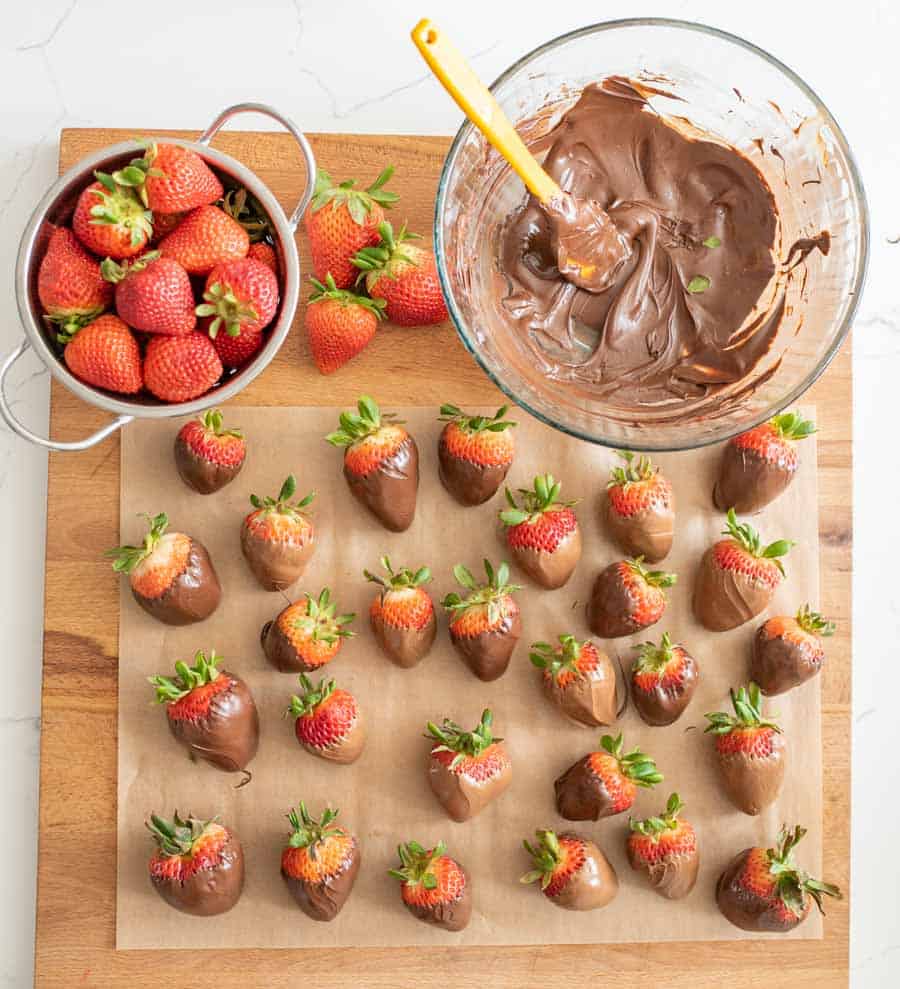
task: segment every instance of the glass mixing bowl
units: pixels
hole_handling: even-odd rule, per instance
[[[721,441],[766,420],[796,400],[825,369],[847,335],[863,289],[868,247],[868,220],[863,187],[847,142],[830,113],[813,91],[787,67],[757,47],[724,32],[688,22],[649,18],[615,21],[587,27],[555,39],[520,59],[496,80],[491,91],[530,145],[544,136],[575,101],[585,85],[611,75],[627,76],[658,92],[649,96],[650,105],[661,114],[684,120],[737,148],[757,166],[773,192],[781,219],[776,248],[780,284],[786,285],[785,314],[772,346],[753,371],[754,387],[739,381],[709,396],[636,411],[616,404],[614,393],[603,400],[572,380],[505,321],[496,290],[497,236],[503,220],[526,198],[522,183],[472,124],[465,122],[451,145],[440,180],[435,213],[435,249],[442,286],[451,316],[463,341],[485,371],[512,400],[549,425],[586,440],[609,446],[649,451],[687,449]],[[831,237],[828,255],[814,249],[788,273],[797,256],[787,259],[790,245],[815,238],[825,230]],[[763,293],[760,309],[772,298]]]

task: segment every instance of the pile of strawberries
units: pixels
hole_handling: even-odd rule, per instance
[[[200,397],[216,385],[228,370],[240,368],[258,352],[279,305],[278,261],[268,237],[268,220],[244,188],[227,190],[199,154],[181,145],[143,142],[143,155],[111,174],[95,172],[96,180],[80,193],[70,226],[53,229],[38,274],[38,296],[68,369],[86,384],[118,394],[136,395],[145,390],[163,402],[183,402]]]

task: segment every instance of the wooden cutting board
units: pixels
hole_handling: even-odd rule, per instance
[[[598,980],[610,988],[638,984],[689,989],[737,980],[746,988],[784,985],[787,972],[793,989],[847,985],[849,908],[846,903],[830,907],[824,941],[758,942],[409,950],[387,949],[195,952],[114,950],[118,581],[100,551],[118,544],[119,443],[115,438],[84,454],[51,454],[49,472],[36,957],[37,987],[156,987],[166,984],[200,989],[293,988],[301,981],[334,989],[398,989],[483,983],[494,989],[543,989],[558,982],[577,987]],[[848,891],[850,818],[851,366],[849,343],[807,398],[819,409],[821,610],[839,623],[823,676],[824,743],[825,876]],[[311,365],[301,330],[302,306],[292,333],[270,368],[233,402],[254,405],[348,405],[376,383],[384,405],[435,404],[450,398],[467,405],[499,403],[501,397],[464,349],[450,325],[411,331],[384,328],[364,354],[335,376],[321,378]],[[315,135],[311,139],[319,164],[337,176],[370,179],[389,161],[398,166],[394,186],[403,196],[399,212],[416,232],[430,233],[437,180],[449,139],[434,137]],[[302,187],[302,165],[290,137],[273,134],[230,133],[215,139],[218,147],[243,161],[266,181],[285,208],[291,210]],[[53,382],[50,432],[57,439],[76,439],[105,422],[105,414],[83,404]],[[60,146],[61,171],[95,149],[132,137],[135,131],[64,130]],[[300,235],[301,259],[308,255]]]

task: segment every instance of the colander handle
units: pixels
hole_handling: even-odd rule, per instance
[[[74,452],[83,451],[97,444],[128,423],[135,417],[128,415],[120,416],[93,434],[82,440],[67,442],[57,442],[35,434],[22,424],[13,414],[5,392],[6,377],[15,362],[29,350],[31,344],[24,338],[17,348],[5,357],[0,364],[0,415],[12,431],[24,439],[33,444],[54,452]]]
[[[312,150],[306,138],[293,121],[274,108],[266,104],[250,102],[231,105],[222,111],[199,138],[197,143],[206,146],[230,119],[238,114],[252,112],[261,114],[277,121],[293,136],[299,146],[305,162],[306,176],[306,183],[303,194],[289,219],[291,230],[295,232],[312,197],[315,183],[316,165]]]

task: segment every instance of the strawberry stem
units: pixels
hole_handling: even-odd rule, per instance
[[[562,634],[558,636],[559,647],[554,648],[551,644],[544,642],[538,642],[532,643],[529,658],[532,664],[537,668],[547,671],[555,680],[564,671],[579,673],[577,664],[586,642],[579,642],[572,634]]]
[[[219,677],[219,670],[215,667],[221,659],[213,649],[208,656],[200,649],[194,654],[194,667],[188,667],[186,663],[179,661],[175,663],[176,677],[152,676],[147,678],[150,683],[156,687],[156,699],[158,703],[173,703],[179,700],[197,688],[213,682]]]
[[[685,805],[677,793],[672,793],[668,799],[665,810],[662,814],[641,820],[629,819],[629,827],[632,832],[639,833],[657,842],[662,834],[668,830],[675,830],[678,826],[678,816]]]
[[[502,561],[495,571],[488,559],[483,560],[487,583],[478,584],[471,572],[463,564],[457,564],[453,569],[454,577],[459,585],[470,592],[464,597],[455,592],[448,593],[442,600],[442,606],[456,617],[467,609],[487,604],[489,621],[493,624],[499,617],[500,602],[505,597],[521,589],[520,585],[509,584],[509,565]]]
[[[437,881],[433,866],[435,862],[446,854],[447,848],[443,841],[439,842],[434,848],[427,850],[415,840],[398,845],[397,853],[400,860],[400,867],[388,870],[389,875],[410,886],[421,884],[426,889],[436,889]]]
[[[299,517],[305,515],[304,510],[311,504],[317,492],[311,491],[302,499],[296,502],[291,501],[296,491],[297,483],[294,475],[290,474],[284,481],[277,499],[269,496],[261,498],[255,494],[251,494],[250,501],[254,508],[270,513]]]
[[[635,749],[627,753],[623,752],[623,734],[616,736],[604,735],[601,739],[601,748],[617,760],[620,772],[639,786],[650,788],[665,779],[659,772],[653,759],[639,749]]]
[[[550,473],[534,477],[533,489],[517,489],[522,501],[521,508],[509,488],[505,488],[505,495],[509,507],[499,512],[500,521],[505,525],[511,527],[528,522],[533,523],[545,512],[577,504],[577,500],[560,502],[561,484]]]
[[[343,828],[332,826],[339,814],[338,810],[327,806],[319,820],[312,818],[307,809],[305,804],[302,800],[296,810],[292,808],[286,816],[290,822],[292,830],[288,840],[288,846],[292,848],[306,848],[322,841],[331,835],[343,833]]]
[[[438,421],[453,422],[466,433],[476,433],[484,431],[501,432],[509,428],[515,427],[517,423],[511,420],[503,420],[510,407],[506,405],[499,408],[493,417],[469,414],[464,412],[453,404],[446,403],[441,405]]]
[[[635,463],[635,455],[632,451],[624,450],[616,450],[617,455],[625,461],[625,466],[617,466],[612,469],[610,479],[606,487],[625,486],[631,483],[635,483],[651,479],[657,471],[649,457],[641,456]]]
[[[189,815],[182,819],[176,810],[171,822],[152,813],[149,821],[144,823],[156,842],[160,853],[167,858],[190,855],[194,845],[204,834],[210,825],[216,823],[217,817],[204,821]]]
[[[144,512],[138,516],[148,520],[150,527],[141,546],[125,545],[107,550],[104,555],[114,558],[112,566],[115,572],[130,573],[135,567],[152,553],[168,526],[168,517],[164,512],[152,517]]]
[[[557,834],[551,829],[536,829],[535,834],[537,842],[534,846],[528,840],[523,840],[523,846],[526,852],[531,856],[534,868],[520,877],[520,883],[529,884],[541,880],[541,889],[544,890],[548,887],[561,860],[561,850]]]
[[[728,734],[737,728],[769,728],[780,734],[782,730],[774,721],[764,719],[761,710],[761,692],[758,685],[751,681],[746,688],[742,686],[736,692],[732,687],[729,692],[734,712],[733,716],[725,712],[709,713],[705,715],[709,722],[704,732],[722,735]]]
[[[334,679],[325,680],[324,678],[314,686],[306,674],[300,674],[298,678],[303,691],[298,695],[292,695],[285,716],[296,718],[309,715],[326,699],[335,691],[336,683]]]
[[[492,713],[490,709],[484,709],[479,725],[471,731],[465,731],[455,721],[445,718],[440,727],[430,721],[426,725],[428,733],[425,737],[436,740],[439,744],[433,748],[432,752],[444,751],[456,753],[449,767],[452,769],[467,756],[477,758],[491,745],[502,740],[502,738],[495,738],[492,733]]]
[[[364,569],[363,574],[367,580],[378,584],[383,588],[392,590],[419,587],[432,581],[432,575],[430,569],[424,565],[414,572],[406,568],[395,571],[392,567],[388,556],[382,556],[380,560],[381,565],[387,572],[387,578]]]
[[[826,619],[820,614],[811,610],[807,602],[799,608],[796,617],[797,624],[806,632],[823,637],[831,637],[837,629],[835,623]]]

